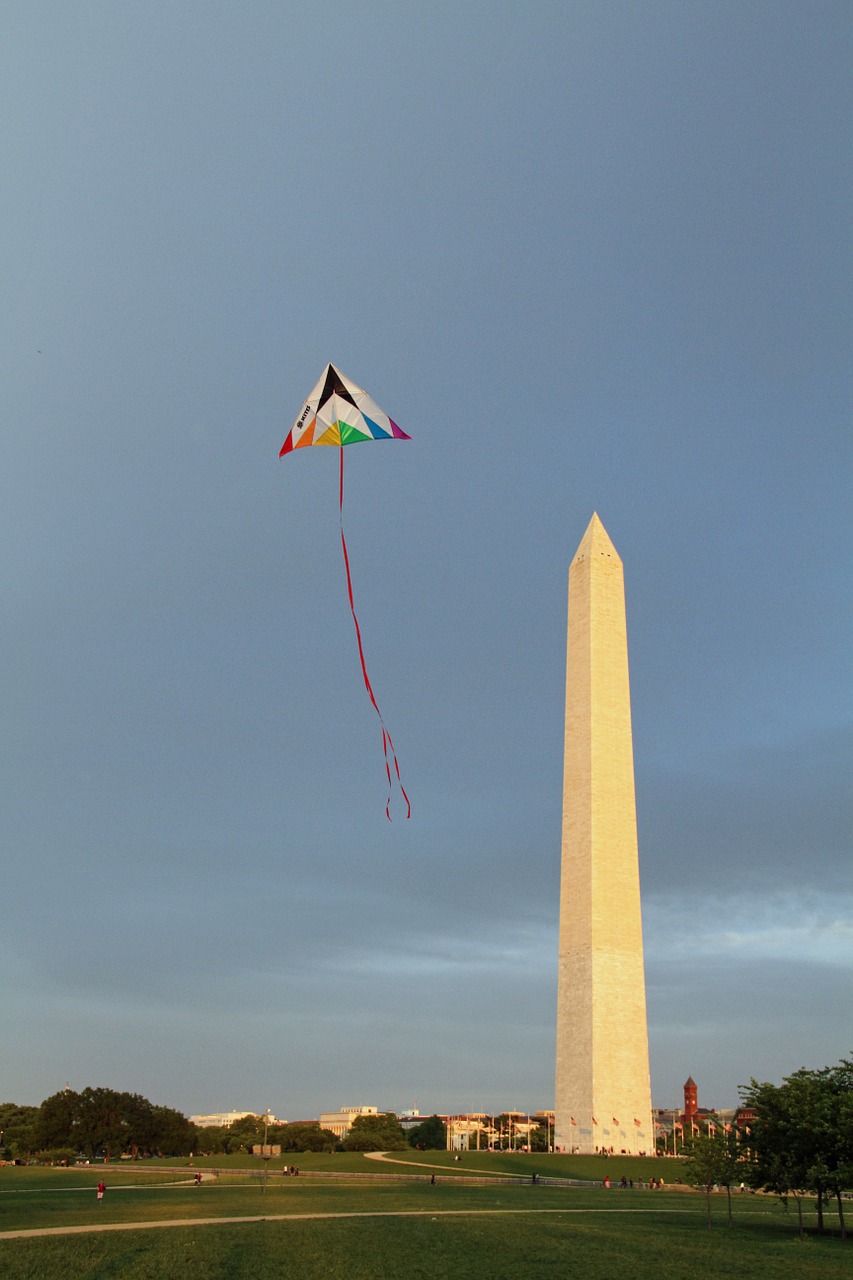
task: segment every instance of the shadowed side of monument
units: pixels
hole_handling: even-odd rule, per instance
[[[594,514],[570,566],[568,629],[557,1029],[555,1147],[586,1152],[604,1149],[634,1153],[654,1151],[649,1067],[623,565],[600,519]]]

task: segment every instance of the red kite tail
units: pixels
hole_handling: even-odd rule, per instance
[[[388,788],[388,798],[385,809],[386,817],[391,821],[390,807],[394,786],[391,770],[391,761],[393,763],[396,781],[407,807],[406,818],[411,817],[411,807],[408,795],[402,784],[400,770],[390,733],[386,727],[371,684],[366,665],[360,627],[355,609],[349,559],[343,523],[344,488],[344,447],[340,446],[339,498],[341,542],[346,573],[348,597],[356,634],[359,656],[364,684],[372,705],[379,719],[382,731],[382,739]]]

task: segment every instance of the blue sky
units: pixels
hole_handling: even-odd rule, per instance
[[[9,2],[0,21],[2,352],[2,850],[0,1095],[33,1104],[68,1082],[133,1090],[189,1113],[247,1107],[297,1119],[352,1103],[431,1110],[552,1106],[567,566],[595,509],[625,562],[654,1105],[673,1106],[691,1074],[703,1105],[734,1105],[738,1086],[848,1054],[853,930],[851,762],[851,13],[846,3],[362,4]],[[281,443],[328,359],[369,392],[413,441],[347,449],[346,530],[368,665],[412,801],[412,820],[386,823],[381,739],[361,681],[340,553],[335,451],[316,449],[278,460]]]

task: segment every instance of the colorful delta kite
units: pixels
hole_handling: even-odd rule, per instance
[[[314,445],[343,446],[362,441],[389,439],[410,439],[364,391],[329,364],[311,393],[280,451],[280,457],[298,448]]]
[[[410,439],[363,390],[344,376],[330,362],[311,393],[280,451],[280,457],[302,447],[325,445],[340,447],[339,488],[340,530],[350,609],[354,623],[363,678],[368,695],[380,722],[389,794],[385,811],[389,820],[394,777],[406,804],[406,818],[410,817],[411,808],[408,796],[402,784],[399,766],[391,738],[383,719],[367,671],[360,628],[355,608],[348,553],[343,522],[344,478],[344,446],[363,441],[391,439]]]

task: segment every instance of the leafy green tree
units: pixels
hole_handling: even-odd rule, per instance
[[[156,1106],[142,1095],[99,1087],[85,1089],[79,1094],[69,1090],[46,1099],[38,1110],[35,1132],[40,1151],[69,1146],[92,1157],[103,1150],[105,1155],[140,1154],[185,1155],[192,1151],[197,1141],[197,1131],[183,1115],[172,1108]]]
[[[447,1145],[447,1130],[445,1124],[438,1115],[434,1114],[415,1126],[409,1129],[406,1134],[409,1145],[414,1148],[425,1150],[445,1150]]]
[[[692,1185],[703,1188],[706,1198],[706,1214],[707,1228],[710,1232],[712,1227],[710,1203],[710,1196],[716,1180],[715,1175],[716,1156],[715,1145],[710,1137],[703,1135],[697,1135],[690,1140],[685,1149],[684,1173],[687,1181]]]
[[[725,1187],[727,1194],[728,1226],[732,1226],[731,1186],[736,1181],[740,1181],[743,1170],[737,1136],[733,1131],[727,1133],[718,1127],[717,1132],[694,1136],[687,1145],[685,1155],[685,1176],[690,1183],[704,1189],[706,1198],[707,1229],[711,1231],[711,1193],[715,1186]]]
[[[34,1137],[37,1151],[42,1151],[75,1146],[74,1128],[79,1097],[77,1093],[67,1089],[52,1095],[43,1101],[37,1111],[37,1116],[34,1128]]]
[[[227,1128],[227,1152],[234,1153],[243,1150],[249,1152],[253,1145],[261,1145],[264,1141],[265,1127],[267,1131],[267,1140],[271,1141],[269,1134],[269,1127],[266,1123],[264,1115],[246,1115],[232,1122]]]
[[[164,1106],[153,1106],[150,1119],[150,1144],[148,1148],[164,1156],[187,1156],[197,1149],[199,1141],[199,1131],[181,1112]]]
[[[228,1153],[228,1126],[205,1126],[197,1129],[197,1140],[194,1149],[207,1155]]]
[[[264,1142],[265,1116],[246,1115],[225,1126],[205,1126],[196,1130],[196,1142],[193,1149],[203,1151],[208,1154],[225,1154],[249,1151],[253,1145],[260,1144]],[[282,1126],[267,1125],[267,1142],[272,1143],[279,1141],[278,1134]]]
[[[547,1124],[538,1123],[535,1128],[531,1130],[528,1141],[529,1148],[531,1152],[540,1153],[546,1153],[549,1149],[549,1130]]]
[[[283,1150],[290,1152],[312,1152],[334,1151],[338,1143],[336,1135],[331,1131],[320,1126],[318,1122],[295,1122],[276,1127],[274,1141],[281,1145]]]
[[[128,1126],[124,1116],[124,1108],[121,1095],[116,1091],[102,1087],[88,1087],[79,1094],[73,1133],[77,1147],[91,1158],[101,1151],[108,1156],[122,1153],[126,1148],[129,1137]]]
[[[163,1154],[158,1137],[154,1105],[146,1098],[140,1094],[123,1092],[117,1095],[117,1104],[121,1118],[123,1138],[123,1150],[136,1157],[140,1152],[151,1154]]]
[[[39,1108],[31,1106],[22,1106],[12,1103],[0,1104],[0,1133],[2,1137],[0,1144],[0,1150],[7,1152],[14,1158],[25,1158],[37,1149],[35,1134],[35,1126]]]
[[[752,1080],[749,1087],[742,1091],[744,1100],[757,1112],[749,1140],[751,1184],[784,1196],[794,1195],[801,1215],[801,1192],[808,1188],[817,1195],[818,1229],[823,1230],[823,1199],[831,1194],[836,1200],[842,1241],[847,1235],[843,1207],[843,1194],[853,1183],[853,1063],[845,1060],[837,1066],[816,1071],[803,1069],[784,1079],[781,1086]]]
[[[350,1130],[343,1142],[344,1149],[348,1151],[377,1151],[406,1150],[408,1146],[403,1129],[393,1112],[374,1115],[360,1115],[356,1117]]]
[[[82,1151],[90,1157],[102,1151],[107,1155],[138,1154],[185,1155],[194,1150],[198,1142],[198,1132],[180,1112],[168,1107],[156,1106],[141,1095],[99,1087],[85,1089],[80,1093],[67,1089],[50,1096],[37,1108],[18,1108],[11,1104],[0,1105],[0,1132],[4,1133],[3,1146],[19,1156],[37,1154],[51,1162]]]
[[[727,1196],[728,1227],[733,1226],[732,1209],[732,1188],[734,1184],[743,1182],[745,1172],[743,1162],[744,1158],[737,1129],[721,1130],[718,1127],[716,1139],[719,1145],[717,1175],[717,1184],[725,1187]]]

